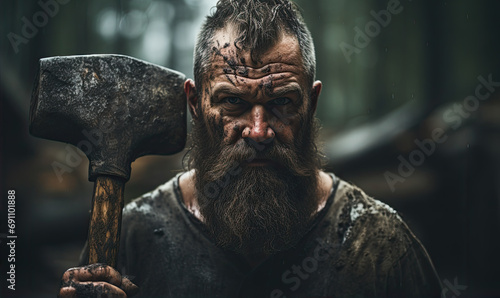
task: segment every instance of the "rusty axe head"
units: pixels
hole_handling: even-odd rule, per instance
[[[120,55],[87,55],[83,56],[51,57],[40,60],[40,66],[32,96],[30,112],[30,133],[38,137],[70,143],[80,148],[89,157],[89,180],[94,181],[97,176],[102,175],[116,176],[128,180],[130,176],[130,164],[138,157],[150,154],[172,154],[180,151],[185,147],[186,133],[186,100],[183,88],[185,77],[181,73],[133,58]]]

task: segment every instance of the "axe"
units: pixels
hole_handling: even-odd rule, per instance
[[[164,155],[177,153],[184,148],[186,139],[186,99],[183,87],[185,76],[178,72],[130,57],[119,55],[83,55],[45,58],[41,59],[31,99],[29,132],[37,137],[69,143],[79,147],[89,158],[89,180],[94,182],[91,217],[88,234],[89,254],[88,264],[103,263],[116,267],[120,235],[122,209],[124,204],[124,184],[130,179],[131,163],[138,157],[151,154]]]

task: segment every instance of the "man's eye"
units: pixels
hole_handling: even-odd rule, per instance
[[[228,103],[236,105],[244,103],[243,102],[243,100],[237,97],[225,97],[223,101]]]
[[[286,105],[290,103],[291,101],[290,99],[285,97],[280,97],[282,98],[277,98],[273,100],[272,99],[269,103],[273,105]]]

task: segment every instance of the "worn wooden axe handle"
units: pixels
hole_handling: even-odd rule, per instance
[[[98,176],[95,181],[93,198],[92,203],[92,210],[88,236],[89,250],[89,264],[100,263],[104,263],[116,268],[118,252],[120,241],[120,235],[122,211],[124,204],[124,190],[125,180],[121,178],[109,176]]]

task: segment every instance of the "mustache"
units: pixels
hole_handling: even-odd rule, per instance
[[[212,157],[217,159],[217,162],[213,162],[212,158],[205,160],[210,166],[204,176],[208,181],[212,181],[220,179],[229,172],[234,173],[240,172],[247,163],[258,160],[271,160],[279,169],[287,171],[294,176],[308,177],[316,174],[315,168],[310,165],[307,158],[291,145],[278,142],[276,139],[266,143],[258,143],[249,138],[238,140],[233,146],[219,146],[218,150],[219,154],[214,154]]]

